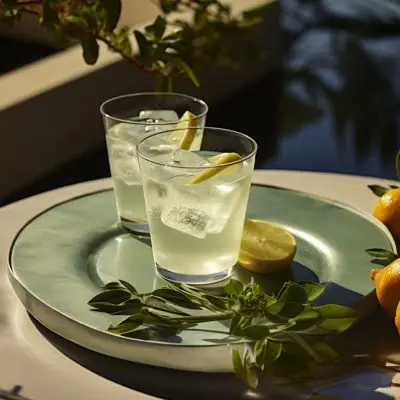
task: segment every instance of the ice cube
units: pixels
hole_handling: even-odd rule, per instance
[[[114,143],[109,144],[109,157],[111,165],[112,172],[114,177],[122,179],[126,184],[130,184],[130,182],[137,182],[140,177],[140,171],[136,153],[136,147],[128,143]]]
[[[147,178],[144,182],[146,192],[146,196],[148,203],[152,209],[161,207],[167,196],[168,190],[168,186],[163,183],[150,178]]]
[[[171,208],[164,208],[161,217],[163,223],[171,228],[200,239],[205,238],[207,231],[207,227],[210,221],[210,216],[202,210],[194,207],[180,205],[176,205]]]
[[[179,165],[185,167],[197,167],[202,168],[206,167],[210,165],[209,161],[204,157],[195,152],[188,151],[179,149],[172,154],[171,165]]]
[[[113,176],[122,180],[128,185],[132,185],[136,183],[140,180],[140,171],[137,159],[133,158],[130,160],[120,160],[122,159],[113,160],[112,165],[113,172]]]
[[[129,143],[111,143],[110,146],[110,156],[112,159],[119,160],[130,160],[131,158],[136,156],[136,151],[135,146]]]
[[[217,184],[213,183],[194,185],[187,185],[187,179],[182,179],[169,186],[168,194],[162,211],[161,218],[162,222],[171,228],[201,239],[208,235],[222,232],[232,214],[240,196],[240,192],[237,184]]]
[[[111,138],[125,141],[129,141],[134,144],[141,138],[144,133],[146,133],[145,129],[145,125],[137,124],[122,123],[118,123],[108,130],[108,134]]]
[[[148,120],[148,122],[154,122],[152,123],[163,122],[175,122],[179,120],[179,117],[177,113],[173,110],[144,110],[139,113],[139,119],[144,120]]]
[[[221,233],[224,229],[234,210],[238,202],[240,195],[240,191],[238,185],[233,183],[234,184],[223,183],[225,184],[219,184],[213,187],[214,198],[219,199],[223,199],[221,206],[216,216],[210,223],[208,227],[208,233]]]

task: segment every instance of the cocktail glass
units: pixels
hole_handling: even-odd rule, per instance
[[[206,127],[202,129],[186,129],[181,135],[189,137],[203,136],[200,148],[193,150],[172,149],[161,153],[157,147],[162,143],[168,141],[168,137],[176,134],[176,130],[153,134],[141,140],[136,146],[143,184],[146,210],[150,231],[154,261],[157,271],[163,278],[174,281],[193,284],[205,284],[223,280],[231,276],[234,267],[238,260],[243,227],[253,172],[257,145],[255,141],[244,134],[227,129]]]
[[[203,127],[205,123],[208,107],[204,101],[184,94],[150,92],[124,95],[107,100],[100,107],[104,123],[109,161],[119,219],[122,226],[131,233],[142,234],[148,234],[148,227],[144,202],[143,192],[136,152],[136,145],[139,140],[148,135],[181,126]],[[176,135],[163,144],[165,150],[169,145],[176,147],[181,139]],[[201,140],[201,129],[196,138],[191,144],[191,149],[199,148]]]

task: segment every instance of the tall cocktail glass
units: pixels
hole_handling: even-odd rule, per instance
[[[205,123],[208,107],[204,101],[188,95],[175,93],[162,93],[150,92],[124,95],[107,100],[100,107],[104,123],[109,161],[114,190],[117,209],[121,224],[127,230],[133,233],[148,234],[148,227],[144,202],[143,192],[136,152],[136,145],[139,140],[148,135],[178,127],[193,126],[201,128]],[[176,135],[163,142],[164,147],[173,146],[179,146],[180,138]],[[191,144],[191,149],[198,149],[201,141],[201,129],[199,134]]]
[[[206,127],[202,129],[189,129],[181,134],[190,137],[203,136],[200,148],[192,150],[171,149],[165,152],[158,151],[157,146],[168,138],[175,131],[170,131],[154,134],[143,139],[136,145],[143,184],[146,208],[151,237],[153,256],[158,274],[169,280],[194,284],[202,284],[214,282],[228,278],[238,260],[243,227],[257,148],[256,142],[244,134],[226,129]]]

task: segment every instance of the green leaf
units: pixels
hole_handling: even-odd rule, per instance
[[[251,325],[247,327],[244,327],[246,328],[240,330],[240,335],[250,339],[257,340],[263,339],[269,336],[270,330],[269,326],[263,325]]]
[[[157,308],[158,310],[162,310],[168,313],[171,313],[179,315],[186,316],[191,315],[178,308],[174,305],[175,304],[153,295],[149,295],[146,299],[145,303],[148,308]]]
[[[203,340],[210,343],[219,344],[229,344],[238,343],[240,340],[242,340],[235,336],[227,336],[227,337],[219,339],[205,339]]]
[[[123,280],[119,280],[120,284],[124,286],[134,297],[138,296],[138,292],[134,286],[128,282]]]
[[[307,284],[302,284],[303,289],[307,292],[308,301],[313,301],[319,297],[324,291],[325,289],[325,285],[321,283],[305,283]]]
[[[369,189],[377,196],[380,197],[384,195],[389,189],[379,185],[368,185]]]
[[[322,306],[314,307],[313,310],[315,311],[323,318],[353,318],[357,317],[357,313],[356,312],[353,308],[335,304],[327,304]]]
[[[281,357],[283,346],[281,342],[269,340],[266,340],[266,342],[264,346],[263,359],[262,366],[263,370],[264,370],[273,363]]]
[[[248,384],[247,377],[247,372],[242,362],[242,360],[239,351],[235,350],[232,350],[232,362],[233,368],[235,375],[241,379],[243,381]]]
[[[105,9],[106,13],[106,29],[108,32],[112,32],[116,27],[120,18],[122,8],[121,1],[122,0],[100,0],[100,2],[101,6]]]
[[[289,321],[294,325],[287,327],[286,331],[296,332],[307,331],[313,328],[315,328],[317,323],[321,321],[321,317],[318,312],[312,309],[307,309],[309,310],[305,310]]]
[[[118,282],[110,282],[106,284],[103,288],[107,290],[111,290],[120,289],[122,288],[122,285]]]
[[[282,349],[284,352],[291,355],[304,360],[313,361],[314,359],[310,353],[304,349],[305,348],[298,343],[293,341],[286,341],[282,343],[283,348]]]
[[[130,293],[124,290],[118,289],[116,290],[109,290],[101,293],[93,297],[88,303],[90,305],[97,303],[105,303],[120,304],[126,301],[131,297]]]
[[[196,302],[194,302],[186,296],[180,292],[170,288],[160,288],[153,291],[152,295],[157,297],[162,298],[170,302],[179,306],[191,309],[201,309],[201,306]]]
[[[337,361],[340,357],[338,353],[329,345],[326,343],[319,342],[319,343],[314,344],[312,347],[318,354],[328,361]]]
[[[90,65],[94,65],[97,61],[99,54],[99,46],[95,37],[91,35],[86,35],[81,41],[81,42],[83,49],[83,56],[84,58],[86,63]]]
[[[151,44],[146,38],[143,34],[143,33],[135,29],[134,33],[137,43],[139,47],[140,55],[143,61],[150,56],[151,52]]]
[[[160,16],[158,16],[152,25],[149,25],[145,27],[145,31],[147,32],[157,41],[161,40],[165,32],[166,26],[166,21],[164,17]]]
[[[134,316],[129,317],[116,326],[111,326],[107,329],[111,332],[116,334],[125,335],[133,332],[134,331],[143,324],[143,316],[139,314]]]
[[[308,301],[308,294],[304,287],[299,284],[295,282],[286,282],[281,291],[278,295],[278,301],[289,303],[293,303],[306,304]]]
[[[225,310],[227,305],[227,303],[226,298],[205,294],[204,296],[207,301],[213,305],[216,309],[221,310]]]
[[[243,288],[243,284],[238,280],[234,279],[231,279],[223,288],[225,292],[226,293],[230,295],[238,295],[242,292]]]
[[[179,63],[182,69],[187,75],[188,77],[193,83],[196,87],[200,87],[200,82],[198,78],[193,70],[185,61],[181,60],[177,60]]]
[[[306,309],[292,319],[297,322],[299,321],[308,320],[314,320],[319,318],[320,316],[320,314],[313,308],[308,308],[310,309]]]
[[[397,154],[396,159],[396,170],[398,179],[400,180],[400,150]]]
[[[398,258],[398,255],[388,250],[377,248],[371,248],[366,250],[367,254],[379,260],[386,261],[388,264],[394,261]]]
[[[248,384],[251,388],[256,389],[258,385],[259,379],[258,373],[257,372],[255,368],[249,365],[247,365],[246,368],[246,379]]]
[[[160,6],[163,12],[167,14],[177,10],[178,9],[179,1],[175,0],[160,0]]]
[[[132,299],[120,304],[115,304],[104,302],[93,302],[89,305],[94,308],[92,311],[104,312],[109,314],[128,315],[132,315],[138,313],[142,309],[143,305],[141,301],[136,299]]]
[[[232,317],[230,322],[229,331],[231,335],[240,335],[242,330],[250,325],[252,320],[252,317],[246,316],[238,316],[236,315]]]
[[[332,319],[326,319],[317,324],[322,328],[325,329],[334,333],[339,333],[343,332],[351,327],[359,319],[355,318],[336,318]]]
[[[290,282],[285,284],[278,296],[278,303],[284,304],[278,314],[281,316],[289,318],[293,318],[302,312],[308,302],[308,294],[306,290],[300,285],[294,282]],[[269,306],[267,310],[270,310]]]

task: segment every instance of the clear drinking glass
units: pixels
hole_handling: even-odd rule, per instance
[[[158,274],[169,280],[194,284],[203,284],[215,282],[228,278],[238,260],[243,227],[257,148],[256,142],[244,134],[226,129],[206,127],[202,129],[188,129],[181,134],[190,137],[202,136],[201,147],[188,151],[173,148],[165,152],[158,151],[159,143],[163,143],[175,130],[154,134],[143,139],[136,145],[143,184],[146,208],[151,237],[153,256]]]
[[[184,94],[150,92],[124,95],[107,100],[100,107],[105,128],[108,156],[119,218],[122,226],[131,233],[148,234],[148,228],[142,186],[136,152],[136,145],[138,141],[147,135],[175,128],[185,112],[189,111],[192,115],[192,125],[198,127],[204,127],[208,108],[204,101]],[[162,144],[166,147],[180,140],[176,135]],[[199,148],[200,136],[191,144],[193,149]]]

